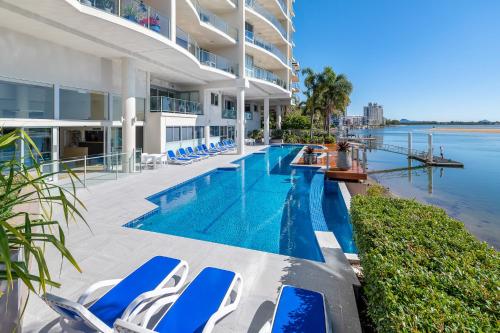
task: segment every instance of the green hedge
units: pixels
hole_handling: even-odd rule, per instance
[[[351,209],[356,241],[364,274],[364,290],[368,303],[368,314],[379,332],[500,332],[500,258],[497,251],[480,242],[465,229],[462,223],[449,217],[443,210],[432,206],[424,205],[412,200],[388,198],[379,195],[369,196],[357,196],[353,198]]]

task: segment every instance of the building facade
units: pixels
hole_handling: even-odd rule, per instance
[[[368,105],[363,108],[363,113],[364,117],[365,125],[372,126],[379,126],[384,125],[383,106],[376,103],[371,103],[371,101]]]
[[[139,148],[148,153],[163,153],[167,150],[213,142],[226,138],[235,138],[240,154],[244,152],[244,139],[253,129],[265,128],[265,141],[269,142],[269,121],[271,112],[279,125],[282,112],[290,105],[293,81],[297,71],[292,68],[293,50],[293,0],[48,0],[30,1],[2,0],[0,6],[0,126],[4,133],[15,128],[24,128],[33,138],[46,160],[53,160],[110,153],[118,150],[130,155]]]
[[[344,116],[342,120],[343,125],[349,127],[361,127],[364,125],[365,121],[365,117],[360,115],[351,115],[347,116]]]

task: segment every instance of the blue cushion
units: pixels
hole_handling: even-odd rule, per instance
[[[172,332],[186,333],[197,332],[202,332],[207,322],[210,318],[219,308],[226,294],[235,275],[233,272],[215,268],[207,267],[196,277],[167,312],[154,329],[156,331],[161,333]]]
[[[319,293],[312,291],[289,286],[285,286],[282,291],[272,328],[272,333],[286,333],[313,332],[315,333],[326,332],[325,316],[325,312],[323,296]]]
[[[167,277],[180,262],[181,260],[158,256],[151,259],[135,270],[109,291],[89,308],[89,311],[111,328],[116,319],[120,318],[127,306],[138,296],[143,293],[154,289]]]

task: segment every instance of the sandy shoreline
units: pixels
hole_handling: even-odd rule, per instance
[[[443,132],[456,132],[475,133],[483,133],[496,134],[500,134],[500,128],[458,128],[440,127],[436,127],[438,128],[434,128],[430,129],[430,131]]]

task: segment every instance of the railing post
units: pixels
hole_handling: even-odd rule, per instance
[[[121,1],[123,0],[118,0],[118,16],[122,17],[121,16]]]
[[[328,171],[330,166],[330,156],[329,152],[327,152],[326,161],[326,171]]]
[[[146,21],[147,19],[146,23],[147,21],[147,28],[150,29],[150,24],[151,26],[150,22],[151,12],[151,8],[149,5],[147,8],[147,16]]]
[[[87,165],[87,157],[85,154],[84,159],[84,169],[83,182],[85,189],[86,187],[86,181]]]
[[[363,172],[366,173],[367,167],[367,156],[366,145],[363,150]]]
[[[410,158],[412,154],[412,134],[410,131],[408,134],[408,158]]]
[[[115,170],[115,177],[117,181],[118,178],[118,156],[119,156],[117,153],[116,157]]]

